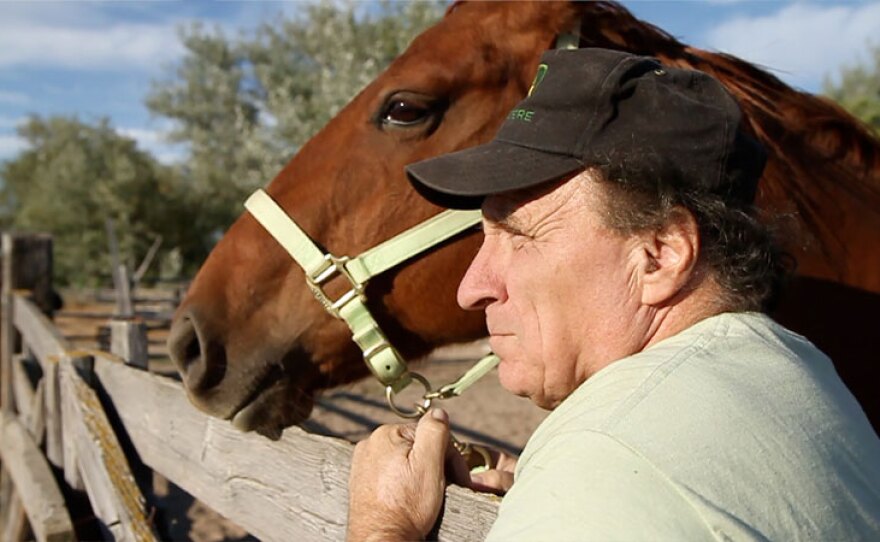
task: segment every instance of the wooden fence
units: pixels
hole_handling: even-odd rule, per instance
[[[274,442],[255,434],[238,432],[228,422],[207,416],[191,406],[179,382],[150,373],[109,352],[74,351],[26,291],[16,290],[13,270],[18,253],[31,245],[20,237],[3,234],[2,353],[0,432],[0,457],[3,469],[0,481],[0,535],[3,540],[17,540],[27,535],[28,524],[36,540],[73,540],[77,538],[64,496],[72,490],[85,492],[106,540],[154,540],[158,538],[148,515],[149,505],[137,483],[129,464],[146,465],[262,540],[343,540],[347,513],[347,484],[353,445],[343,440],[313,435],[294,427],[287,429],[280,440]],[[498,498],[450,485],[436,534],[439,540],[483,540],[497,513]],[[113,325],[114,345],[127,342],[134,322]],[[130,443],[137,457],[126,457],[120,441]]]

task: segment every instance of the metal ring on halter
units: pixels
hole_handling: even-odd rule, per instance
[[[417,418],[423,415],[431,407],[432,399],[424,397],[421,404],[415,402],[415,409],[411,410],[406,410],[402,409],[395,404],[394,399],[395,392],[391,385],[387,385],[385,389],[386,400],[390,408],[398,415],[405,418]],[[409,372],[409,376],[423,385],[426,393],[430,392],[431,388],[430,384],[425,377],[417,373]]]

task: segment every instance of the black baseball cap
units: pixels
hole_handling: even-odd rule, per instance
[[[453,208],[478,208],[485,196],[531,187],[595,166],[623,179],[645,176],[717,193],[731,200],[752,203],[767,157],[763,146],[742,130],[742,113],[736,101],[716,79],[706,73],[662,66],[658,59],[598,48],[571,50],[552,50],[543,54],[529,95],[510,112],[495,138],[490,143],[407,165],[406,171],[417,190],[434,203]]]

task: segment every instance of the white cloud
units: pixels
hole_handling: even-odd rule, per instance
[[[180,163],[186,156],[186,145],[167,143],[163,131],[138,128],[119,128],[117,132],[136,141],[139,148],[149,153],[160,162],[166,164]],[[0,134],[0,162],[13,158],[19,153],[29,147],[26,140],[13,134]],[[0,116],[0,128],[7,128],[19,123],[22,119],[14,119]]]
[[[31,22],[24,25],[0,24],[0,67],[60,67],[74,69],[100,69],[124,71],[133,68],[153,68],[180,56],[182,49],[174,29],[166,25],[119,23],[103,28],[78,28],[54,26]]]
[[[182,161],[186,156],[186,147],[181,144],[174,144],[168,142],[163,131],[140,128],[120,128],[116,131],[122,135],[134,139],[137,143],[139,148],[148,152],[160,162],[166,164],[170,164]]]
[[[15,135],[0,134],[0,161],[3,161],[12,158],[20,152],[26,149],[28,146],[27,142],[22,138]]]
[[[787,6],[770,15],[754,17],[738,17],[721,24],[707,33],[706,42],[709,47],[730,53],[770,69],[791,84],[812,91],[819,91],[824,75],[835,76],[842,65],[860,61],[869,43],[880,43],[880,3],[852,4],[818,4],[796,3]]]
[[[153,130],[141,128],[118,128],[118,133],[126,137],[136,140],[139,144],[146,145],[152,145],[163,141],[162,133],[156,130]]]
[[[24,105],[30,103],[31,101],[30,97],[26,94],[18,92],[0,90],[0,104],[17,105]]]
[[[0,130],[7,130],[16,128],[20,124],[24,123],[27,119],[23,117],[13,117],[5,115],[0,115]]]
[[[151,68],[179,57],[182,51],[173,21],[147,23],[138,21],[134,5],[126,19],[114,15],[110,5],[97,3],[0,2],[0,68],[27,67],[113,70],[118,71]]]

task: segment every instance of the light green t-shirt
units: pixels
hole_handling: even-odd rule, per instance
[[[880,442],[856,401],[840,380],[827,357],[806,340],[758,313],[727,314],[712,317],[635,355],[616,361],[590,378],[550,414],[531,437],[517,466],[515,483],[503,501],[488,539],[497,541],[634,540],[792,540],[825,541],[880,540]]]

